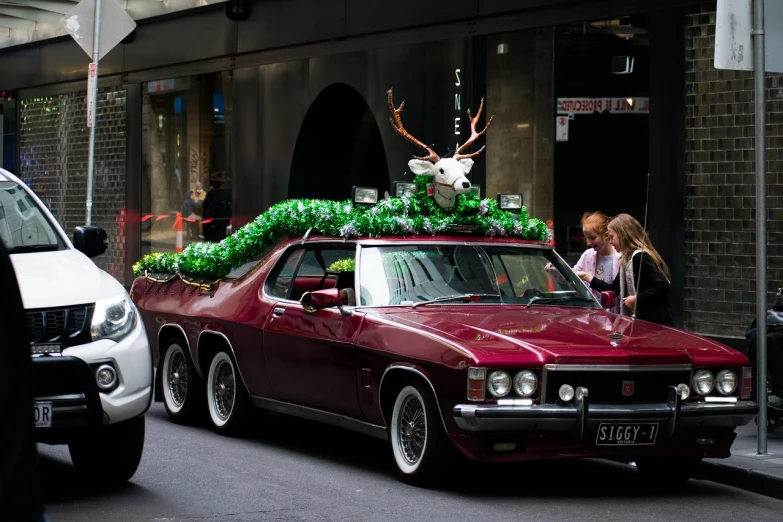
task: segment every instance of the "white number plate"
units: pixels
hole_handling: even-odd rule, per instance
[[[651,445],[655,444],[658,430],[658,423],[600,423],[596,441],[596,445],[608,445],[612,446],[621,445]]]
[[[52,402],[35,402],[34,407],[35,428],[44,427],[51,427],[53,412]]]

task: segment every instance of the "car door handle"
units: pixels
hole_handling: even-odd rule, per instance
[[[283,315],[284,311],[285,313],[285,308],[283,307],[275,307],[273,311],[273,314],[278,317]]]

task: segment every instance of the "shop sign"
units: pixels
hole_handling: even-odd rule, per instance
[[[624,113],[635,114],[649,114],[649,97],[623,97],[613,98],[607,97],[605,98],[557,98],[557,114],[588,114],[606,112],[614,114]]]
[[[455,104],[454,106],[455,112],[454,130],[456,136],[459,136],[461,132],[460,125],[461,103],[461,93],[456,89],[454,98]],[[461,69],[457,68],[455,71],[455,87],[461,87],[461,81],[460,77]],[[456,143],[455,150],[459,148],[459,137]]]

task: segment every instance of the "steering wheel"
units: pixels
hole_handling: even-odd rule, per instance
[[[535,288],[527,288],[521,296],[522,297],[528,298],[530,299],[534,297],[543,297],[543,293],[537,289]]]

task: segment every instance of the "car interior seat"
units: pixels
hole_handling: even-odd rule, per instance
[[[356,302],[355,291],[354,287],[355,283],[355,271],[346,271],[338,273],[335,286],[340,292],[341,299],[346,306],[355,306]]]

